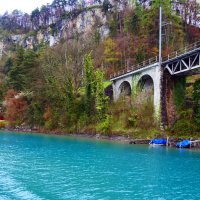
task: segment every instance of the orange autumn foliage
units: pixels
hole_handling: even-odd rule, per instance
[[[6,117],[6,119],[11,126],[20,125],[24,122],[26,113],[28,106],[27,102],[24,97],[23,94],[19,93],[18,93],[12,89],[11,89],[7,91],[5,98]]]
[[[52,116],[52,109],[48,106],[45,110],[44,114],[43,115],[44,120],[45,118],[45,121],[49,120]]]

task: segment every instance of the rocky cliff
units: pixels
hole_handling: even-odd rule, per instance
[[[119,0],[115,0],[107,1],[109,0],[100,1],[102,0],[72,1],[67,2],[62,0],[54,0],[52,4],[44,6],[40,10],[38,9],[34,10],[31,15],[25,14],[19,11],[15,10],[10,14],[6,13],[2,16],[0,16],[0,28],[8,33],[4,34],[1,34],[0,38],[4,43],[5,45],[12,44],[17,44],[21,45],[26,48],[33,48],[41,43],[45,43],[51,46],[55,45],[57,43],[62,39],[68,39],[76,37],[89,35],[92,31],[99,35],[101,39],[105,37],[109,34],[109,23],[108,25],[109,18],[112,12],[117,10],[119,11],[123,9],[128,6],[132,5],[130,0],[121,1]],[[61,3],[66,2],[63,4]]]
[[[47,4],[38,9],[33,10],[31,14],[23,13],[15,9],[11,14],[6,13],[2,16],[0,16],[0,40],[4,43],[2,51],[6,51],[9,45],[21,45],[26,48],[34,48],[43,43],[53,46],[63,39],[68,39],[81,36],[89,36],[91,32],[92,32],[102,39],[106,37],[109,33],[109,20],[113,13],[119,13],[123,10],[134,6],[134,0],[54,0],[51,5]],[[172,9],[185,19],[187,23],[193,24],[198,26],[200,20],[198,16],[194,11],[194,5],[193,1],[188,1],[187,5],[181,3],[177,0],[173,0],[172,3]],[[151,0],[137,0],[146,10],[151,6]]]

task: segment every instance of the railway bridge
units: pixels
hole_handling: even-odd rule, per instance
[[[176,82],[180,81],[181,77],[185,76],[190,75],[195,72],[196,73],[200,67],[200,42],[197,42],[175,52],[161,59],[161,62],[158,61],[158,57],[152,58],[141,63],[137,65],[129,67],[123,70],[113,74],[110,79],[113,83],[113,95],[115,102],[122,96],[129,96],[133,95],[139,85],[144,90],[149,88],[153,89],[153,97],[155,116],[164,127],[172,124],[175,118],[175,107],[173,101],[173,89]]]

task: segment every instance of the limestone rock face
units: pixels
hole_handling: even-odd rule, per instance
[[[94,9],[86,11],[80,13],[77,17],[70,21],[66,21],[64,25],[63,26],[62,32],[60,32],[60,35],[67,39],[68,38],[72,38],[75,33],[85,35],[95,30],[99,32],[102,37],[106,36],[104,34],[108,35],[107,19],[106,15],[98,8],[99,9]]]
[[[18,28],[12,27],[8,27],[13,31],[18,30],[17,34],[13,34],[8,37],[4,40],[10,43],[23,45],[26,48],[33,48],[39,44],[43,42],[49,45],[49,46],[53,46],[58,43],[62,39],[70,39],[81,35],[87,37],[91,33],[98,32],[101,38],[102,39],[108,36],[109,32],[108,22],[110,17],[115,10],[119,12],[129,7],[134,7],[136,1],[130,0],[109,0],[111,6],[105,12],[104,5],[104,0],[79,0],[73,5],[67,5],[64,7],[56,7],[52,5],[48,5],[47,8],[48,12],[41,12],[33,16],[31,15],[20,13],[14,16],[7,14],[4,18],[9,21],[15,20],[15,26]],[[175,0],[172,9],[174,10],[181,9],[182,4],[178,4],[179,0]],[[148,8],[151,1],[139,1],[143,7]],[[21,33],[27,33],[25,34],[19,34]]]
[[[77,34],[82,36],[86,36],[90,33],[95,32],[93,31],[98,31],[102,39],[108,36],[109,32],[107,15],[102,11],[102,7],[98,6],[99,7],[89,7],[82,10],[74,17],[70,19],[66,18],[58,20],[55,22],[50,23],[46,28],[39,28],[41,29],[31,31],[26,34],[11,35],[9,40],[14,44],[19,44],[26,48],[31,49],[43,42],[49,45],[49,46],[53,46],[58,43],[61,39],[70,39],[76,36]]]
[[[38,31],[36,38],[39,43],[42,43],[44,39],[44,36],[42,32],[40,31]]]

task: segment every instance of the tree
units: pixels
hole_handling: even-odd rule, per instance
[[[104,89],[104,75],[102,71],[98,70],[95,73],[96,85],[96,89],[95,104],[98,118],[101,122],[101,120],[105,120],[107,111],[108,101],[108,97],[106,97]]]
[[[7,78],[8,85],[12,88],[13,88],[17,91],[22,91],[24,89],[25,81],[24,71],[23,67],[24,55],[24,50],[21,46],[17,51],[16,56],[16,58],[14,62],[14,66],[12,68],[9,72]]]
[[[198,79],[194,84],[193,89],[194,87],[193,98],[193,99],[195,103],[196,108],[195,111],[195,121],[199,128],[200,126],[200,79]]]
[[[20,47],[17,49],[16,56],[15,64],[18,66],[22,64],[24,60],[24,48],[22,47]]]
[[[6,95],[5,98],[6,116],[6,118],[11,126],[20,125],[24,122],[25,122],[25,118],[27,109],[27,102],[24,97],[23,94],[24,93],[18,93],[15,91],[11,89],[12,90],[8,90]]]
[[[104,52],[105,62],[108,67],[109,65],[113,67],[116,66],[119,61],[119,52],[117,50],[117,45],[115,41],[116,40],[114,40],[111,38],[107,38],[104,42],[104,47],[105,45]],[[116,67],[115,68],[116,70]]]
[[[57,122],[57,125],[54,124],[54,129],[56,126],[63,127],[67,127],[69,128],[76,127],[77,122],[82,115],[85,115],[84,108],[84,102],[83,98],[84,94],[79,92],[83,87],[83,66],[84,54],[87,53],[90,44],[87,44],[87,41],[80,41],[72,40],[53,48],[48,48],[41,52],[39,65],[42,72],[44,82],[42,86],[44,94],[46,100],[45,105],[45,113],[51,111],[51,115],[48,119],[48,125],[55,121]]]
[[[32,23],[33,29],[38,29],[39,27],[40,13],[39,9],[37,7],[36,9],[32,11],[31,15],[31,19],[30,17]]]
[[[92,116],[90,115],[94,114],[94,110],[95,94],[96,90],[95,79],[94,69],[91,56],[91,52],[90,54],[85,55],[84,66],[84,77],[85,95],[85,109],[88,116]]]
[[[13,60],[10,56],[6,61],[4,66],[4,70],[3,70],[5,74],[9,74],[8,73],[11,69],[13,66]]]
[[[103,3],[103,8],[102,9],[104,13],[105,11],[105,13],[109,11],[112,7],[112,5],[109,0],[104,0]]]
[[[33,72],[36,62],[36,55],[34,51],[32,50],[27,50],[25,53],[24,50],[21,46],[17,51],[16,56],[16,58],[14,62],[14,65],[10,70],[8,74],[7,81],[9,85],[17,91],[22,91],[29,88],[32,83],[33,77],[34,79]]]
[[[8,85],[12,88],[13,88],[17,91],[23,91],[24,89],[25,81],[25,77],[23,73],[23,70],[21,66],[17,66],[15,65],[10,71],[8,74],[7,81]]]
[[[40,10],[40,17],[42,21],[43,26],[47,26],[49,24],[49,20],[50,10],[49,6],[47,6],[43,5]]]

